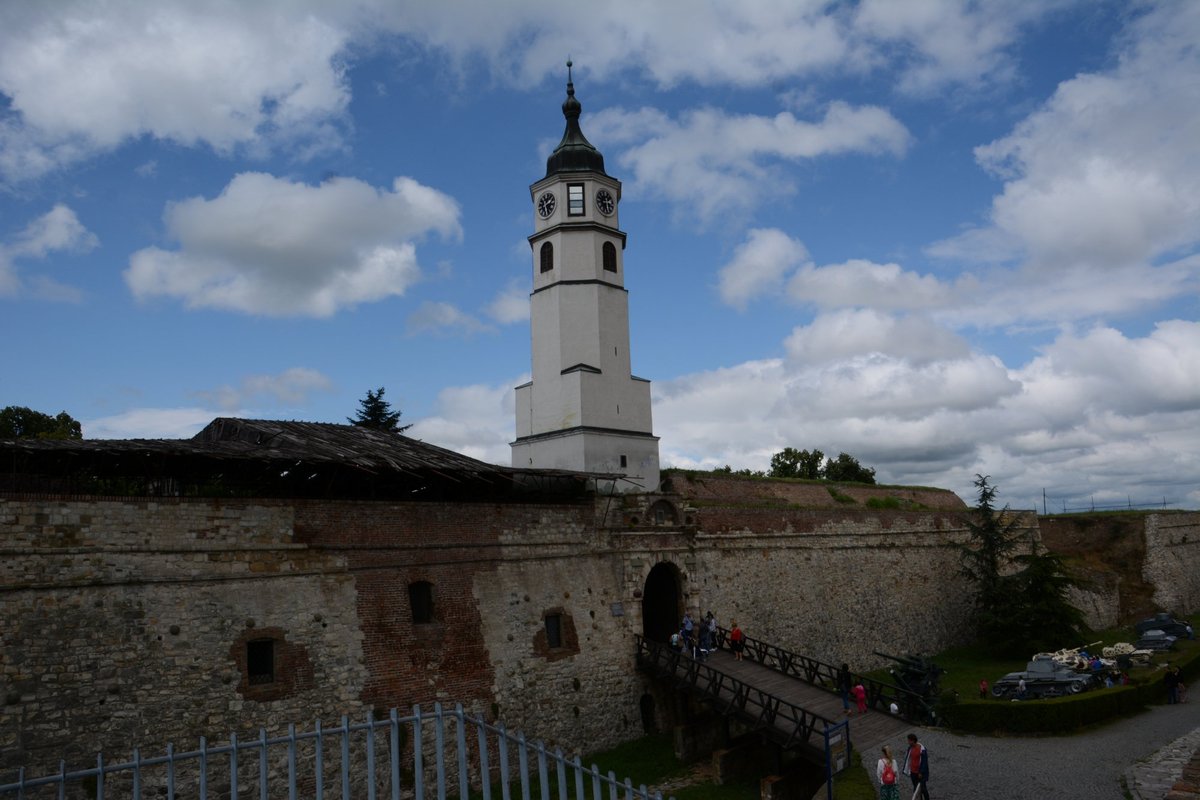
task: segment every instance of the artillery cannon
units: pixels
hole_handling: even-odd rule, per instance
[[[875,655],[895,662],[895,666],[889,667],[889,672],[895,679],[899,687],[929,700],[937,699],[940,677],[945,671],[929,660],[919,656],[896,656],[873,650]]]
[[[938,700],[940,676],[946,671],[929,660],[919,656],[896,656],[878,651],[873,651],[875,655],[895,662],[888,670],[898,687],[909,694],[895,698],[907,717],[934,720],[933,705]]]

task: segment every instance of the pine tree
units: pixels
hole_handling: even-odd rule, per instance
[[[393,411],[389,403],[383,397],[386,390],[381,386],[377,391],[368,390],[365,398],[359,401],[360,407],[356,418],[347,418],[350,423],[357,426],[397,433],[402,433],[411,427],[411,425],[399,426],[399,420],[402,415],[402,411]]]
[[[1077,584],[1068,574],[1060,558],[1039,548],[1031,536],[1028,554],[1013,554],[1019,544],[1019,517],[1009,513],[1008,506],[997,512],[994,503],[998,488],[990,485],[988,476],[977,475],[974,483],[979,492],[974,518],[965,521],[972,540],[960,547],[962,574],[977,586],[975,617],[977,635],[986,646],[1000,656],[1027,656],[1035,652],[1078,645],[1084,629],[1082,614],[1068,602],[1068,591]]]

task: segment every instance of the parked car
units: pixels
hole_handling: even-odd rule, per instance
[[[1170,636],[1181,638],[1187,638],[1189,624],[1188,620],[1175,619],[1171,613],[1156,613],[1153,617],[1138,622],[1135,626],[1135,631],[1140,635],[1144,635],[1147,631],[1159,630]]]

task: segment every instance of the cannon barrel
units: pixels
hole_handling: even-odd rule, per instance
[[[873,651],[874,655],[902,664],[915,667],[919,667],[923,669],[927,666],[928,662],[923,658],[912,656],[898,656],[892,655],[878,651]]]

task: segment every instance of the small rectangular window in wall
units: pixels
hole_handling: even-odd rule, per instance
[[[250,685],[258,685],[274,683],[275,677],[275,666],[274,639],[248,641],[246,645],[247,649],[246,654],[247,680]]]
[[[433,584],[423,581],[418,581],[409,585],[409,597],[413,624],[429,624],[435,622],[434,615]]]
[[[572,184],[568,186],[568,216],[579,216],[585,214],[584,195],[584,184]]]
[[[627,455],[620,455],[620,467],[625,468],[628,466],[627,461]]]
[[[562,623],[561,614],[548,614],[545,618],[545,626],[547,638],[547,646],[550,648],[558,648],[562,647]]]

